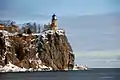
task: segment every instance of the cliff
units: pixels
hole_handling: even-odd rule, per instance
[[[48,68],[52,68],[52,70],[63,70],[67,68],[68,69],[72,69],[74,66],[74,55],[71,47],[69,42],[68,41],[64,30],[56,30],[58,31],[48,30],[41,33],[32,34],[28,34],[10,33],[6,31],[2,30],[0,30],[0,66],[4,67],[5,66],[9,64],[12,64],[18,67],[28,69],[32,68],[33,69],[42,69],[43,67],[44,66]]]

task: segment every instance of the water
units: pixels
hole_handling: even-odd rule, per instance
[[[12,73],[0,73],[0,80],[120,80],[120,68],[97,68],[95,69],[94,67],[94,69],[86,71],[61,71],[53,72],[55,71],[49,72],[28,72]]]

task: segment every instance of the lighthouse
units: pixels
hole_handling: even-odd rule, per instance
[[[57,26],[57,18],[55,14],[52,15],[51,26],[52,30],[56,30],[55,31],[58,29]]]

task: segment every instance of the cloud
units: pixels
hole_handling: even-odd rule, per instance
[[[73,47],[73,50],[78,51],[99,51],[104,50],[102,51],[109,50],[119,50],[120,48],[120,35],[119,37],[120,31],[120,13],[109,13],[111,14],[97,15],[91,15],[71,17],[60,18],[59,21],[59,26],[60,26],[66,30],[68,34],[71,34],[69,35],[68,36],[69,40],[71,43]]]

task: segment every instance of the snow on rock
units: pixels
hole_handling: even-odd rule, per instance
[[[12,64],[9,62],[10,63],[4,66],[5,67],[0,68],[0,72],[20,72],[23,71],[21,72],[26,71],[28,70],[24,68],[21,68]]]
[[[11,34],[7,32],[9,31],[1,30],[0,31],[2,34],[3,32],[3,36],[7,36]]]
[[[41,35],[43,40],[47,40],[49,38],[45,37],[48,35],[43,34]]]
[[[32,33],[33,36],[37,36],[42,37],[43,40],[47,40],[48,38],[47,37],[48,33],[50,35],[52,35],[56,33],[59,35],[65,35],[65,31],[62,29],[60,29],[56,31],[52,30],[47,30],[41,33]],[[27,34],[23,34],[23,36],[29,36]],[[39,39],[40,39],[40,38],[39,37]]]
[[[54,34],[55,33],[54,30],[49,30],[45,31],[45,34]]]
[[[55,31],[53,30],[49,30],[45,31],[40,35],[45,35],[46,36],[48,34],[52,35],[56,33],[59,35],[65,35],[65,31],[63,29],[59,29]]]
[[[5,45],[11,47],[8,36],[6,39],[5,37]]]
[[[1,34],[2,32],[4,37],[5,35],[5,37],[8,36],[14,36],[18,34],[18,32],[14,33],[9,33],[9,32],[4,30],[0,30]]]
[[[44,65],[39,65],[40,69],[39,67],[39,71],[41,68],[41,71],[49,71],[54,70],[50,67],[48,67]]]
[[[24,34],[21,35],[25,36],[29,36],[29,34],[22,33]]]
[[[88,67],[86,66],[80,65],[76,65],[72,68],[74,69],[67,69],[69,68],[64,69],[65,71],[74,70],[72,71],[77,70],[88,70]]]
[[[35,69],[31,68],[27,69],[25,68],[21,68],[12,64],[9,62],[10,63],[4,66],[5,67],[1,66],[0,67],[0,72],[20,72],[33,71],[51,71],[53,69],[50,67],[48,67],[44,65],[39,65],[39,68]],[[37,61],[40,63],[41,63],[41,61]]]
[[[55,32],[59,35],[64,35],[65,31],[61,29],[60,29]]]
[[[33,36],[37,36],[41,35],[41,33],[32,33]]]
[[[59,35],[64,35],[65,31],[63,29],[59,29],[55,31],[53,30],[49,30],[45,31],[45,34],[51,34],[51,35],[55,33],[55,32]]]
[[[32,61],[35,61],[36,65],[37,63],[36,69],[31,68],[27,70],[30,71],[49,71],[53,69],[50,67],[46,67],[48,66],[43,65],[41,60],[30,60],[29,59],[30,63],[32,63]]]
[[[38,57],[39,53],[36,53],[36,58],[40,58]]]
[[[73,69],[74,70],[88,70],[88,67],[87,66],[79,65],[75,65]]]

